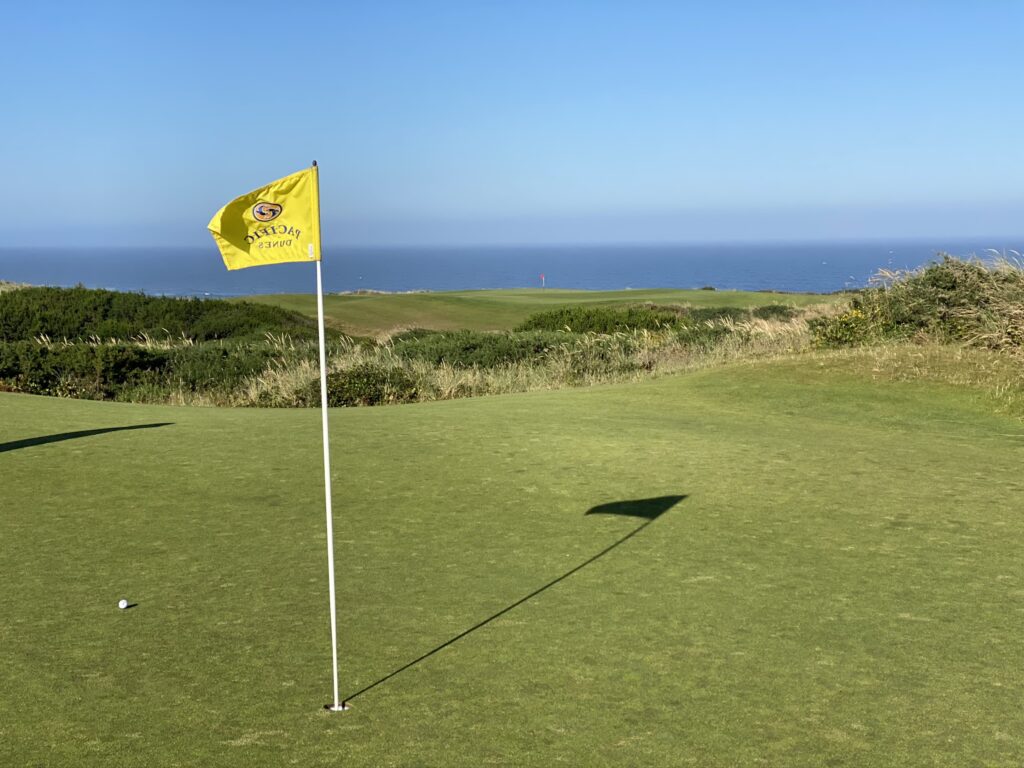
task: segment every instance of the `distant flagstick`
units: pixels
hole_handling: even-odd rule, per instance
[[[322,257],[319,215],[319,183],[317,162],[313,161],[316,194],[314,202],[318,236],[316,270],[320,371],[323,456],[325,489],[327,545],[329,580],[330,620],[331,630],[333,674],[333,704],[327,707],[332,711],[346,711],[349,706],[339,700],[339,684],[337,639],[336,600],[333,527],[328,421],[327,361],[326,352],[321,261]],[[309,248],[312,253],[312,243]]]

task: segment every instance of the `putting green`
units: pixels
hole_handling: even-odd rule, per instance
[[[633,385],[332,412],[343,692],[359,694],[346,714],[323,712],[331,692],[318,412],[194,409],[0,395],[0,575],[0,680],[0,765],[405,766],[555,765],[1018,765],[1024,758],[1024,566],[1021,559],[1024,426],[989,412],[972,394],[937,385],[872,383],[801,360],[722,368]],[[637,501],[686,496],[647,525],[647,518],[670,503]],[[390,674],[436,648],[442,649],[375,686]],[[138,606],[118,611],[122,596]]]

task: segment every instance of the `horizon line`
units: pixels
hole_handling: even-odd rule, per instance
[[[982,240],[1000,241],[1004,246],[1006,242],[1017,241],[1024,246],[1024,234],[1002,234],[984,235],[880,235],[820,237],[778,237],[717,239],[713,238],[646,240],[567,241],[473,242],[418,242],[410,241],[387,243],[356,243],[346,242],[324,243],[323,248],[353,250],[418,249],[464,249],[567,248],[711,246],[786,245],[805,245],[847,243],[919,243],[932,240],[942,240],[959,243]],[[210,244],[185,243],[153,245],[140,243],[130,244],[42,244],[38,243],[17,245],[0,244],[0,251],[48,249],[77,250],[113,249],[120,250],[146,249],[150,250],[205,249],[216,250],[215,242]]]

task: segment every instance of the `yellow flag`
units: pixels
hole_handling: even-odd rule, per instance
[[[213,216],[208,227],[229,270],[276,263],[318,261],[320,256],[318,167],[314,167],[285,177],[235,199],[226,205]]]

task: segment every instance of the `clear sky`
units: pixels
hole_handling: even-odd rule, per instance
[[[0,195],[5,245],[184,245],[205,243],[208,217],[230,198],[319,160],[326,242],[340,244],[611,242],[1024,235],[1024,3],[1015,1],[683,2],[573,0],[430,2],[67,2],[8,0],[0,26]]]

